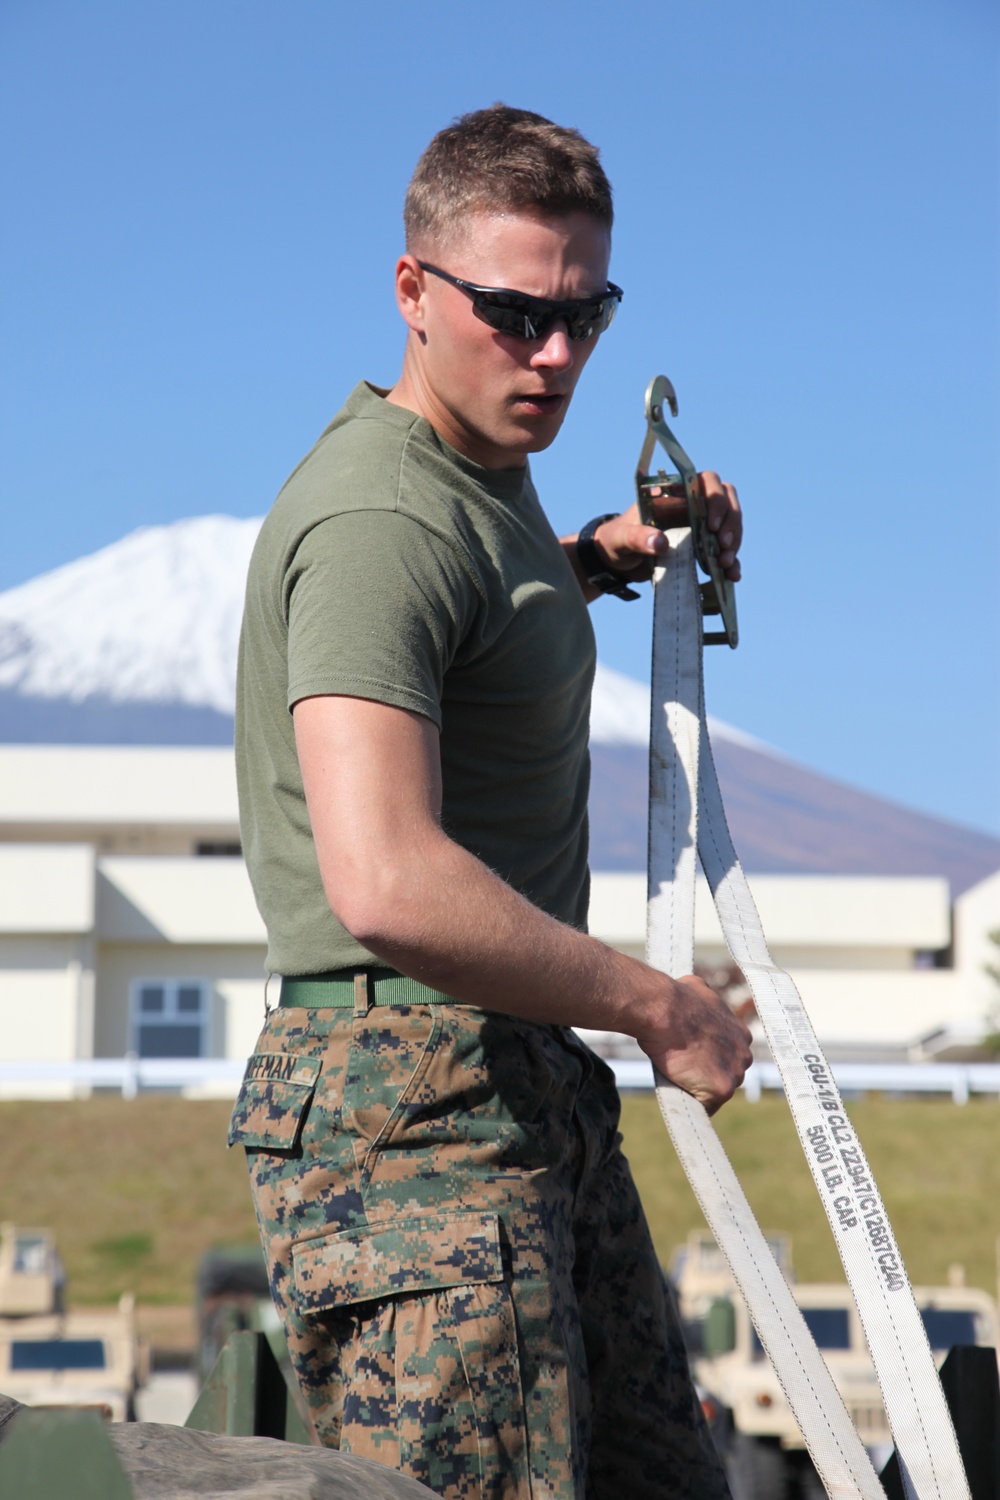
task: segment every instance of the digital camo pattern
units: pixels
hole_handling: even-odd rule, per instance
[[[449,1500],[724,1500],[728,1493],[690,1383],[682,1340],[617,1134],[618,1104],[612,1073],[569,1031],[455,1005],[336,1010],[278,1009],[268,1018],[234,1111],[230,1141],[247,1147],[253,1193],[274,1296],[316,1431],[323,1443],[398,1467]]]

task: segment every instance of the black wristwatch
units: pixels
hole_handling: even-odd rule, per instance
[[[624,576],[610,568],[602,559],[594,538],[595,531],[607,521],[617,518],[619,513],[610,513],[593,518],[580,530],[576,543],[577,555],[588,583],[602,594],[612,594],[627,602],[640,598],[639,592],[629,586]]]

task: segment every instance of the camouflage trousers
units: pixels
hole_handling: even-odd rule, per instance
[[[619,1105],[612,1072],[569,1031],[462,1006],[442,1004],[319,1010],[279,1008],[266,1021],[234,1111],[229,1143],[245,1146],[270,1283],[319,1441],[399,1468],[449,1500],[720,1500],[728,1493],[691,1384],[680,1332],[617,1133]]]

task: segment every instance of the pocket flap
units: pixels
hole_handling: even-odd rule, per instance
[[[420,1215],[304,1241],[293,1246],[293,1273],[298,1302],[304,1311],[315,1312],[356,1302],[385,1299],[407,1293],[502,1281],[503,1275],[498,1216],[487,1212],[443,1215]]]
[[[320,1059],[277,1052],[259,1052],[250,1057],[230,1123],[228,1144],[270,1149],[291,1150],[296,1146],[306,1109],[312,1097],[321,1069]]]

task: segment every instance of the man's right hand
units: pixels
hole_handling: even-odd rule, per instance
[[[730,1098],[741,1083],[752,1061],[750,1032],[719,996],[700,977],[690,975],[672,981],[674,992],[660,1019],[637,1037],[640,1045],[660,1072],[703,1104],[710,1115]]]

